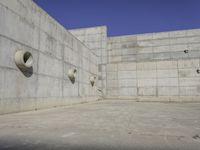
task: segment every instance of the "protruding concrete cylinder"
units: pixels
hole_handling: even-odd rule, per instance
[[[68,71],[68,76],[71,82],[74,83],[75,83],[75,81],[77,70],[74,68],[70,69]]]
[[[93,87],[96,79],[96,76],[91,76],[90,78],[90,82]]]
[[[21,50],[20,50],[16,52],[15,55],[15,62],[17,66],[21,69],[28,69],[32,67],[33,65],[33,57],[31,53],[27,51]]]

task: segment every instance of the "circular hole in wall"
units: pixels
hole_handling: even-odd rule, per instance
[[[195,71],[199,74],[200,74],[200,70],[198,69]]]
[[[188,50],[184,50],[184,53],[188,53],[190,51]]]
[[[74,68],[70,69],[68,71],[68,77],[73,85],[75,82],[77,70]]]
[[[33,73],[33,57],[31,53],[31,52],[26,51],[22,50],[18,50],[20,51],[16,51],[15,56],[15,63],[20,70],[26,77],[30,77]]]

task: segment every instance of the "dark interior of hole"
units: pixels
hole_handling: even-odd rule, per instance
[[[200,74],[200,70],[198,69],[195,71],[199,74]]]
[[[31,54],[27,52],[28,53],[25,53],[23,58],[25,63],[26,63],[29,58],[30,58]]]

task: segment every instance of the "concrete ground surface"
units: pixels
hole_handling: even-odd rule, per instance
[[[109,150],[113,149],[122,150],[171,150],[200,150],[200,103],[159,103],[124,101],[116,100],[118,101],[101,101],[51,109],[4,115],[0,116],[0,149],[42,149],[57,149],[76,150],[83,149],[88,150],[105,149]]]

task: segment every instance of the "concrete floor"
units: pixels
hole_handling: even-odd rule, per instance
[[[118,149],[123,150],[132,149],[141,150],[145,149],[150,150],[165,150],[175,149],[186,150],[200,150],[200,103],[146,103],[127,101],[98,101],[100,102],[89,103],[59,108],[52,109],[5,115],[0,116],[0,149],[42,149],[66,149],[76,150],[83,149],[87,150]]]

